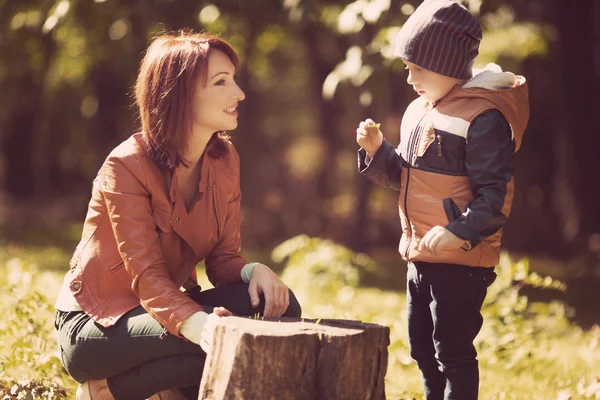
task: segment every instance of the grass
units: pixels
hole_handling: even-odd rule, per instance
[[[530,303],[513,288],[515,276],[537,282],[548,287],[560,288],[560,282],[541,279],[528,273],[526,263],[514,264],[504,259],[498,270],[499,278],[490,289],[483,312],[486,320],[477,341],[481,368],[481,399],[558,400],[600,399],[600,327],[585,331],[568,321],[570,309],[560,302],[546,303]],[[386,386],[387,398],[393,400],[423,399],[419,372],[409,355],[406,332],[405,297],[403,291],[373,287],[378,277],[386,280],[384,288],[395,287],[388,280],[405,281],[405,271],[400,263],[392,269],[381,267],[367,256],[354,254],[348,250],[326,241],[301,237],[285,243],[273,252],[274,262],[285,266],[281,277],[295,292],[303,308],[304,316],[310,318],[344,318],[391,326],[391,338]],[[57,271],[59,263],[65,266],[68,255],[55,250],[11,248],[0,253],[0,376],[0,399],[32,398],[51,399],[72,398],[76,384],[62,370],[52,327],[53,302],[61,283],[63,271]],[[199,274],[203,288],[211,287],[201,268]]]

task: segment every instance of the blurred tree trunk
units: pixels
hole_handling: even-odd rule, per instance
[[[128,136],[134,132],[119,132],[119,121],[124,119],[124,112],[134,112],[134,110],[129,110],[127,106],[133,103],[133,99],[128,102],[125,95],[131,92],[123,80],[123,75],[112,71],[111,66],[103,62],[99,62],[90,73],[90,79],[98,104],[98,109],[91,121],[93,132],[94,161],[94,165],[100,166],[102,162],[113,148],[117,145],[122,138]],[[137,62],[133,56],[130,63]]]
[[[10,105],[12,110],[9,114],[3,152],[5,159],[5,190],[17,199],[28,199],[33,197],[37,192],[36,180],[36,171],[34,160],[36,142],[36,133],[44,114],[44,82],[48,67],[55,53],[55,46],[50,34],[42,34],[36,29],[15,35],[15,45],[21,40],[36,41],[39,48],[40,59],[36,69],[21,69],[18,65],[30,65],[30,54],[26,53],[15,55],[15,59],[20,61],[10,73],[16,78],[10,84],[15,97]]]
[[[338,154],[341,147],[338,133],[339,127],[338,121],[345,116],[340,107],[341,102],[335,99],[329,100],[324,99],[322,94],[323,84],[327,77],[341,60],[328,50],[326,46],[337,42],[340,38],[333,37],[331,32],[311,19],[306,19],[302,28],[301,34],[308,50],[309,64],[312,68],[312,78],[310,82],[312,86],[309,90],[316,115],[318,130],[317,134],[321,137],[324,147],[322,165],[316,181],[316,195],[320,199],[318,212],[320,224],[319,231],[309,234],[318,235],[335,236],[335,232],[329,232],[337,226],[331,223],[331,207],[334,196],[338,193],[337,170]]]
[[[327,30],[311,24],[307,24],[304,28],[303,33],[309,52],[310,65],[312,66],[313,76],[311,92],[313,96],[313,101],[316,106],[320,128],[318,132],[326,146],[322,170],[317,183],[317,192],[320,198],[325,199],[330,199],[335,193],[337,185],[333,181],[332,177],[336,176],[336,156],[338,152],[339,145],[337,119],[343,117],[336,106],[338,102],[325,100],[322,95],[323,84],[328,75],[332,72],[337,63],[325,59],[319,50],[319,46],[313,45],[329,41],[324,37],[328,34]]]
[[[7,137],[4,148],[4,152],[6,169],[6,181],[5,188],[8,193],[19,199],[27,199],[33,196],[36,182],[33,165],[34,130],[36,123],[36,115],[38,115],[40,110],[40,101],[38,100],[41,96],[41,87],[32,82],[31,76],[28,76],[19,81],[19,85],[27,95],[32,95],[32,100],[25,106],[19,107],[14,110],[8,124]]]
[[[239,73],[240,77],[239,84],[245,93],[247,100],[241,102],[238,107],[241,115],[240,121],[242,125],[233,132],[233,142],[240,155],[241,181],[240,183],[242,192],[244,206],[248,206],[255,213],[263,213],[262,206],[264,196],[264,187],[254,181],[254,177],[262,176],[262,167],[267,161],[276,165],[277,161],[273,159],[266,161],[262,155],[266,153],[264,140],[259,137],[261,132],[255,131],[251,128],[260,126],[263,113],[261,109],[260,95],[252,84],[252,78],[248,65],[256,56],[256,38],[259,33],[254,24],[248,24],[248,34],[246,38],[244,51],[245,57],[244,66]],[[256,241],[250,244],[262,247],[264,238],[251,238]],[[278,229],[281,225],[275,227],[271,218],[269,225],[269,229],[282,232]]]
[[[367,233],[369,224],[368,205],[368,200],[369,194],[372,188],[372,183],[364,177],[359,176],[356,182],[355,189],[355,195],[356,203],[353,222],[346,239],[350,246],[353,250],[362,252],[367,251]],[[362,49],[366,49],[371,41],[375,33],[373,24],[367,24],[360,32],[358,36],[359,44]],[[370,118],[378,122],[379,118],[373,105],[373,100],[368,105],[362,106],[362,115],[360,115],[360,121]],[[360,93],[361,89],[359,88],[358,98],[360,98]]]
[[[567,170],[567,177],[572,186],[571,191],[578,203],[579,214],[571,217],[577,221],[578,232],[584,239],[591,234],[600,231],[600,214],[597,209],[600,202],[600,192],[597,185],[599,181],[600,161],[598,154],[600,147],[600,138],[595,120],[597,102],[596,95],[592,89],[597,78],[594,72],[594,26],[592,18],[595,0],[580,0],[575,8],[560,2],[557,22],[559,42],[557,59],[561,67],[559,83],[561,83],[564,102],[563,122],[558,132],[559,138],[557,142],[557,161],[559,166]],[[563,213],[563,223],[567,228],[571,223],[570,218]],[[569,148],[572,152],[571,158],[567,158],[566,153]],[[563,193],[559,186],[557,195]],[[570,143],[569,147],[560,145]],[[566,234],[571,233],[568,228]]]
[[[598,126],[594,124],[597,103],[593,89],[596,77],[594,71],[594,31],[593,18],[594,0],[579,0],[576,7],[570,6],[562,2],[557,2],[558,9],[557,16],[558,44],[555,59],[559,64],[560,106],[564,111],[557,130],[555,158],[557,166],[556,204],[558,208],[563,237],[569,243],[576,241],[586,245],[591,234],[600,232],[600,214],[597,207],[600,203],[600,191],[598,187],[600,167]]]
[[[594,37],[594,18],[599,18],[593,9],[599,5],[593,0],[582,0],[573,8],[558,0],[546,2],[543,9],[515,0],[506,0],[522,19],[550,25],[556,28],[556,39],[550,41],[550,50],[547,56],[530,58],[523,62],[524,74],[529,80],[531,115],[522,150],[516,156],[516,192],[512,215],[506,227],[505,242],[506,248],[519,253],[541,255],[562,259],[589,254],[590,235],[600,232],[600,214],[595,210],[600,201],[600,192],[597,187],[600,160],[595,153],[600,144],[600,137],[596,134],[598,119],[595,97],[599,82],[594,70],[595,66],[594,53],[598,46]]]

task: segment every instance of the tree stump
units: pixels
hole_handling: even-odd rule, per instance
[[[388,362],[389,328],[374,324],[343,320],[311,320],[295,318],[260,320],[235,317],[222,318],[216,329],[213,351],[207,358],[199,392],[199,400],[376,400],[385,399],[384,382]]]

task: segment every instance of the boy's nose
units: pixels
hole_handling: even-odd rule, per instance
[[[415,82],[413,78],[412,74],[409,70],[408,74],[407,81],[408,84],[413,85],[415,84]]]

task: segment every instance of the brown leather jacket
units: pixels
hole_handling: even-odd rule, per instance
[[[192,314],[203,309],[180,290],[181,285],[188,289],[196,284],[195,265],[204,258],[209,279],[215,286],[242,281],[240,274],[242,268],[247,262],[240,254],[240,216],[239,156],[232,145],[226,156],[219,159],[204,156],[198,200],[188,213],[180,195],[176,175],[171,172],[159,170],[144,151],[142,134],[135,134],[113,150],[104,163],[95,179],[81,240],[72,258],[65,281],[78,303],[89,316],[103,326],[110,327],[126,312],[140,305],[173,334],[178,336],[181,323]]]

